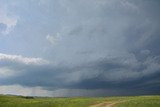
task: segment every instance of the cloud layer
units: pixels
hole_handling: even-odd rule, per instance
[[[123,0],[119,1],[115,0],[89,0],[87,1],[83,0],[79,1],[67,0],[42,0],[14,2],[8,3],[2,0],[1,2],[5,4],[9,13],[19,17],[18,21],[6,14],[3,14],[0,18],[0,31],[5,31],[10,26],[14,27],[13,32],[8,33],[9,36],[0,37],[0,89],[7,89],[7,87],[16,87],[19,89],[26,88],[26,90],[31,90],[28,92],[29,96],[32,88],[40,90],[36,92],[44,93],[43,95],[60,96],[82,96],[123,95],[152,94],[159,94],[160,85],[160,56],[159,45],[160,41],[159,30],[160,27],[159,0],[152,1],[138,0],[133,1],[129,0]],[[9,20],[14,23],[9,25],[2,20]],[[34,95],[40,95],[39,93],[31,94]]]

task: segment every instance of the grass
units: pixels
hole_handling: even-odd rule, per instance
[[[114,107],[160,107],[160,96],[140,96],[136,97],[133,97],[129,99],[124,102],[116,104]]]
[[[32,98],[17,96],[0,96],[0,107],[88,107],[88,106],[93,104],[98,103],[105,101],[105,98],[81,98],[83,97],[77,98],[37,98],[39,97]]]
[[[103,102],[119,102],[113,107],[160,107],[160,96],[144,96],[126,97],[91,97],[87,97],[69,98],[52,98],[34,97],[30,97],[14,96],[10,96],[0,95],[0,107],[88,107],[91,105],[97,104]]]

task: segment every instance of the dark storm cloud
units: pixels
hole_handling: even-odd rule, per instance
[[[2,85],[6,85],[19,84],[23,86],[27,86],[31,87],[38,86],[43,87],[43,88],[48,90],[65,89],[90,89],[88,90],[97,89],[102,89],[123,90],[132,90],[136,92],[132,92],[127,94],[136,94],[137,90],[142,94],[145,92],[155,93],[159,93],[160,92],[154,88],[160,88],[159,83],[159,75],[160,70],[159,63],[160,58],[155,57],[149,58],[146,61],[142,62],[136,62],[133,56],[129,57],[113,58],[99,59],[99,61],[87,63],[85,63],[82,65],[76,67],[70,68],[65,66],[49,64],[39,65],[33,65],[31,64],[27,65],[24,63],[19,64],[18,66],[16,62],[15,62],[9,65],[6,65],[7,69],[8,68],[12,70],[5,73],[15,72],[13,73],[16,75],[7,76],[9,77],[2,78],[0,84]]]
[[[96,96],[97,95],[118,95],[151,94],[160,94],[160,84],[160,52],[159,48],[160,42],[160,23],[159,19],[160,15],[159,10],[160,10],[159,1],[157,0],[148,1],[144,0],[133,0],[135,1],[127,0],[94,0],[96,1],[88,0],[77,1],[69,0],[55,1],[54,4],[56,9],[51,6],[52,2],[48,4],[42,0],[39,5],[46,9],[44,13],[48,20],[52,19],[54,23],[49,23],[47,28],[44,23],[38,23],[42,26],[44,25],[47,29],[46,31],[40,30],[45,32],[46,40],[40,40],[44,36],[39,36],[41,32],[37,35],[25,36],[35,41],[35,36],[37,37],[36,42],[31,44],[32,49],[26,52],[32,52],[37,51],[33,54],[41,53],[39,54],[45,59],[39,58],[31,58],[14,55],[0,54],[0,75],[0,85],[7,85],[18,84],[24,86],[32,87],[39,86],[50,91],[62,89],[77,90],[87,90],[91,91],[95,90],[103,90],[101,91],[96,91]],[[95,95],[92,91],[90,95]],[[0,29],[4,28],[2,24]]]

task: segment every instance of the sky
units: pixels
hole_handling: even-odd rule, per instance
[[[53,97],[84,96],[106,96],[129,95],[139,95],[160,94],[160,31],[160,0],[0,0],[0,94],[9,94],[31,96],[49,96]]]

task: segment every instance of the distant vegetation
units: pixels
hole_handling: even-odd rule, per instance
[[[112,103],[117,102],[111,107],[160,107],[160,96],[144,96],[126,97],[96,97],[92,98],[88,97],[70,98],[57,98],[39,97],[30,97],[14,96],[10,96],[0,95],[0,107],[89,107],[92,105],[105,102]]]

